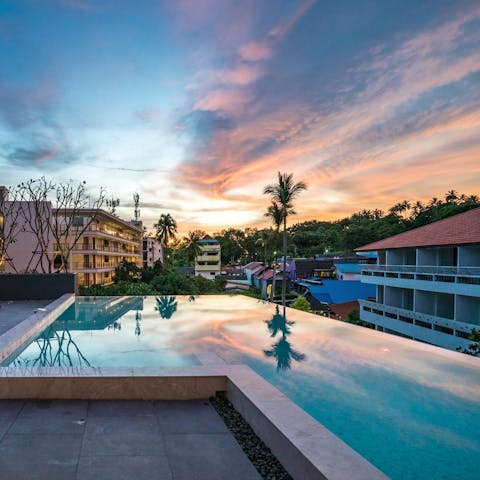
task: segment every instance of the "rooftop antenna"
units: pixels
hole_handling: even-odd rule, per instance
[[[135,206],[134,213],[134,217],[135,221],[139,221],[140,217],[139,202],[139,195],[136,191],[133,196],[134,202],[134,208]]]

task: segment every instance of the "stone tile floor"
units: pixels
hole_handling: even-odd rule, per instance
[[[52,302],[52,300],[23,300],[21,301],[0,301],[0,335],[4,333],[34,313],[37,308],[42,308]]]
[[[247,458],[230,432],[208,401],[38,401],[0,400],[0,480],[34,480],[76,479],[80,480],[125,479],[205,480],[224,479],[260,480],[260,476]]]

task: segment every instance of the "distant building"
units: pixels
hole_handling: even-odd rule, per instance
[[[378,260],[376,265],[362,265],[362,282],[376,287],[376,301],[361,301],[361,319],[376,325],[376,329],[452,349],[460,346],[465,347],[470,343],[466,338],[472,329],[480,327],[480,207],[358,248],[362,252],[377,252]]]
[[[13,220],[20,225],[15,234],[15,241],[6,247],[5,258],[0,259],[0,272],[11,273],[47,273],[59,271],[62,262],[61,253],[70,250],[69,258],[64,259],[68,271],[77,274],[78,285],[108,284],[113,282],[113,274],[116,267],[121,261],[129,261],[141,267],[141,248],[142,230],[141,225],[134,225],[102,210],[80,209],[73,210],[65,209],[54,210],[49,201],[35,202],[20,201],[15,203],[15,211],[0,219],[5,228],[10,228],[9,223]],[[7,189],[1,188],[3,211],[9,208]],[[57,228],[66,235],[55,240],[51,231]]]
[[[359,310],[359,299],[375,298],[375,287],[358,281],[348,281],[340,280],[324,279],[320,281],[298,281],[295,286],[297,291],[303,294],[309,302],[313,310],[320,311],[337,313],[342,312],[342,318],[352,310]]]
[[[143,232],[141,226],[134,225],[102,210],[95,210],[83,209],[75,211],[75,228],[83,232],[75,246],[69,259],[69,271],[77,274],[78,284],[86,286],[97,284],[102,285],[112,283],[115,269],[121,261],[133,262],[140,267],[142,263],[141,249]],[[67,210],[63,213],[68,215],[73,213]]]
[[[332,260],[298,259],[292,259],[291,263],[287,267],[287,272],[289,273],[289,277],[292,282],[302,279],[308,279],[313,277],[320,278],[335,278],[335,269]]]
[[[361,268],[362,264],[358,263],[342,263],[334,262],[334,266],[337,279],[342,280],[348,280],[348,281],[352,280],[361,281]]]
[[[221,248],[220,243],[216,239],[206,235],[204,238],[198,241],[201,251],[201,253],[195,258],[195,275],[200,276],[212,280],[216,278],[220,273],[221,269]]]
[[[144,237],[142,242],[143,246],[142,252],[143,258],[143,266],[151,268],[159,260],[162,264],[164,260],[162,244],[154,237]]]
[[[261,262],[251,262],[246,265],[245,264],[244,270],[246,277],[247,281],[253,286],[254,285],[253,276],[259,272],[264,270],[265,268],[263,263]]]

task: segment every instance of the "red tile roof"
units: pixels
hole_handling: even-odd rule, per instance
[[[355,251],[368,251],[415,247],[456,245],[480,243],[480,208],[477,208],[416,228],[358,248]]]
[[[259,266],[263,265],[262,262],[251,262],[246,265],[245,265],[244,269],[248,269],[251,270]]]

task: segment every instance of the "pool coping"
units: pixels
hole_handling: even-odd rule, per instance
[[[38,335],[72,304],[75,302],[75,293],[69,293],[61,296],[44,307],[38,308],[35,312],[0,336],[0,362],[4,361],[8,357],[24,344]]]
[[[340,480],[347,478],[357,480],[383,480],[388,478],[374,466],[246,365],[233,365],[215,361],[214,353],[204,365],[181,367],[100,368],[94,367],[0,367],[0,399],[34,399],[131,400],[135,399],[150,400],[174,400],[203,399],[214,395],[218,392],[225,392],[229,400],[277,457],[293,478]]]

